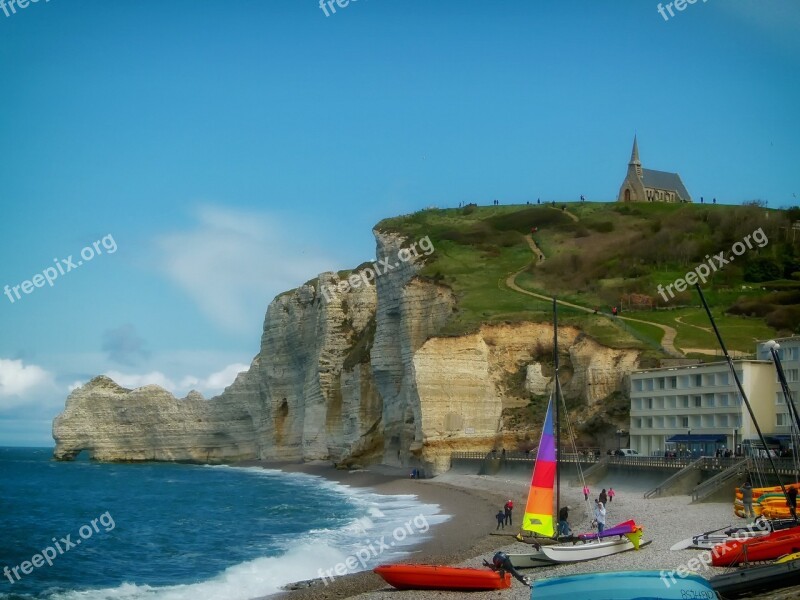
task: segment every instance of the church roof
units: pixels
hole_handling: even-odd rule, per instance
[[[649,169],[642,169],[642,181],[645,188],[652,188],[675,191],[684,200],[690,200],[690,196],[678,174]]]

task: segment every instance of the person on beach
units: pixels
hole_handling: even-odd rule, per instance
[[[611,502],[612,502],[614,497],[616,494],[613,489],[613,488],[610,487],[608,491],[608,501]]]
[[[607,495],[605,488],[603,488],[600,494],[598,499],[600,503],[604,504],[603,505],[607,504],[608,500]]]
[[[585,484],[583,487],[583,493],[586,501],[588,499],[590,492],[588,485]]]
[[[754,517],[753,504],[753,491],[752,486],[748,478],[741,488],[742,494],[742,499],[745,512],[745,516],[750,523]]]
[[[497,525],[496,530],[503,528],[504,530],[504,526],[505,514],[503,509],[499,510],[497,514],[496,513]]]
[[[798,491],[794,486],[790,486],[787,492],[787,503],[793,516],[796,514],[796,502]]]
[[[521,575],[514,567],[508,555],[501,551],[498,551],[493,557],[491,565],[484,560],[484,565],[488,566],[494,570],[498,570],[503,578],[504,576],[504,571],[508,571],[513,576],[524,585],[530,587],[532,581],[528,577]]]
[[[513,502],[510,498],[504,505],[504,510],[505,524],[509,525],[513,524],[512,520]]]
[[[560,509],[558,517],[557,537],[568,537],[572,535],[571,529],[568,523],[569,510],[569,506],[565,506]]]
[[[600,534],[604,531],[606,518],[606,510],[603,503],[596,499],[595,504],[595,519],[597,522],[598,534]]]

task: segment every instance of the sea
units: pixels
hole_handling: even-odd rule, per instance
[[[414,495],[381,495],[366,489],[352,488],[311,475],[259,468],[161,463],[127,464],[96,463],[80,457],[72,462],[54,462],[51,448],[0,448],[0,600],[247,600],[280,592],[285,584],[320,577],[332,578],[405,557],[432,535],[431,527],[448,519],[438,505],[421,503]]]

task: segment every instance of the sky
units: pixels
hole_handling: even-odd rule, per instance
[[[511,204],[537,200],[615,200],[637,134],[643,167],[679,172],[691,195],[733,204],[761,198],[772,207],[800,204],[800,110],[800,3],[790,0],[699,0],[680,11],[649,0],[491,0],[349,0],[320,9],[319,0],[115,0],[45,0],[21,5],[0,2],[0,250],[0,303],[0,445],[52,446],[51,425],[72,389],[103,373],[129,388],[156,382],[181,397],[194,388],[209,398],[221,392],[258,352],[265,311],[274,296],[328,271],[351,268],[375,256],[374,225],[383,218],[466,202]]]

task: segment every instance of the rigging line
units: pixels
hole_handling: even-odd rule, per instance
[[[784,497],[787,497],[787,490],[780,475],[769,451],[765,438],[757,421],[754,412],[746,395],[729,354],[714,320],[699,283],[696,283],[695,286],[699,294],[705,310],[708,316],[735,382],[738,388],[743,401],[744,401],[753,424],[756,429],[760,440],[765,450],[766,456],[773,472],[777,478]],[[795,522],[798,523],[798,518],[795,512],[792,510],[792,516]]]
[[[575,441],[576,437],[568,414],[566,405],[560,383],[560,379],[556,376],[556,384],[559,389],[559,395],[564,408],[564,414],[566,418],[567,427],[567,431],[571,441],[574,453],[576,457],[576,463],[581,483],[584,488],[586,483],[581,464],[577,457],[578,455],[577,449]],[[590,521],[591,521],[593,517],[587,496],[584,501],[586,513]]]

